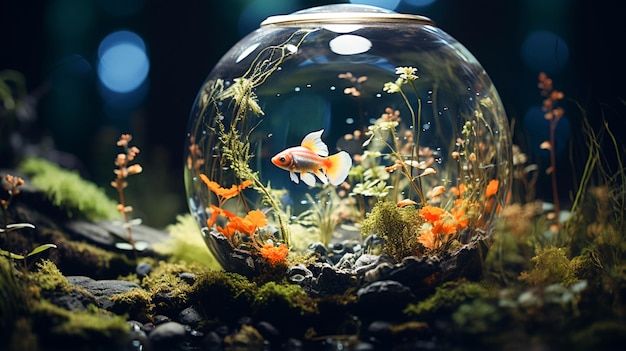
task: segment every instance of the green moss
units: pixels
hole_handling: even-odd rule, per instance
[[[200,263],[212,269],[221,269],[221,267],[215,258],[209,250],[202,236],[197,223],[191,214],[177,216],[177,223],[169,225],[166,229],[170,234],[170,238],[164,242],[156,244],[154,248],[158,253],[169,256],[169,262],[176,262]]]
[[[11,334],[14,328],[14,322],[22,312],[26,298],[25,297],[26,292],[16,277],[13,269],[9,260],[4,257],[0,257],[0,340],[6,340]]]
[[[30,181],[32,185],[44,192],[54,205],[64,210],[69,217],[83,217],[90,220],[113,219],[119,218],[119,214],[116,209],[117,203],[106,196],[104,190],[89,182],[80,177],[78,173],[62,169],[58,166],[43,159],[35,158],[30,158],[23,161],[19,166],[19,170],[31,177]]]
[[[111,252],[85,242],[64,240],[58,242],[59,268],[69,275],[85,275],[97,279],[110,279],[122,274],[126,274],[134,270],[135,264],[132,260],[125,255],[120,253]]]
[[[301,334],[319,312],[317,302],[312,298],[298,285],[279,284],[274,282],[269,282],[260,287],[254,298],[252,308],[257,319],[268,321],[278,328],[288,334]],[[298,324],[293,322],[298,320]]]
[[[447,282],[436,288],[435,293],[426,299],[415,304],[411,304],[405,309],[405,313],[410,315],[425,316],[430,316],[442,311],[452,311],[458,306],[469,301],[476,299],[485,299],[493,297],[491,291],[487,289],[478,283],[459,280],[460,281]]]
[[[283,308],[287,310],[293,311],[298,315],[313,314],[318,312],[317,304],[299,285],[283,284],[279,284],[275,282],[269,282],[260,287],[254,299],[253,304],[254,310],[261,313],[268,310],[274,310],[278,308]],[[278,311],[272,311],[273,314]]]
[[[180,273],[192,273],[197,274],[201,268],[196,265],[172,264],[161,261],[157,264],[149,275],[143,278],[141,285],[152,295],[152,302],[155,306],[155,312],[166,314],[178,310],[187,305],[190,300],[190,294],[193,290],[191,284],[180,278]]]
[[[73,288],[72,284],[67,279],[61,272],[54,263],[48,260],[44,260],[37,263],[38,270],[30,275],[30,277],[35,284],[44,291],[50,291],[71,292]]]
[[[456,329],[469,334],[487,333],[494,328],[494,327],[502,318],[495,304],[491,304],[481,300],[474,300],[468,303],[463,304],[451,315],[454,322]]]
[[[391,326],[390,331],[394,339],[398,341],[407,340],[418,337],[421,335],[430,334],[430,330],[428,324],[423,322],[415,321],[406,322]]]
[[[578,280],[574,275],[574,270],[579,263],[577,260],[573,265],[567,256],[564,248],[550,247],[539,250],[536,256],[530,260],[534,265],[530,271],[524,272],[520,275],[519,279],[533,286],[545,286],[556,283],[568,285]]]
[[[152,294],[144,289],[138,288],[130,291],[114,295],[110,299],[115,305],[113,312],[120,314],[128,314],[131,319],[143,322],[147,322],[151,320],[151,316],[155,305],[152,302]]]
[[[60,346],[66,345],[67,349],[75,349],[78,342],[88,346],[98,345],[98,349],[106,349],[107,345],[111,350],[122,343],[129,329],[124,317],[115,315],[91,305],[85,311],[70,311],[54,305],[46,300],[40,300],[34,306],[32,311],[34,323],[42,344],[47,344]]]
[[[387,253],[397,261],[401,261],[404,257],[416,255],[420,252],[421,246],[417,240],[417,234],[420,227],[423,223],[422,217],[418,215],[417,211],[413,206],[403,207],[399,207],[394,203],[387,201],[379,201],[367,215],[363,222],[362,233],[365,236],[372,234],[377,234],[386,240],[382,250]]]
[[[218,319],[222,321],[230,322],[235,321],[242,316],[247,315],[251,312],[250,305],[258,289],[257,285],[241,275],[234,273],[219,271],[207,270],[196,274],[196,281],[193,287],[192,296],[192,300],[201,302],[199,307],[208,319]]]

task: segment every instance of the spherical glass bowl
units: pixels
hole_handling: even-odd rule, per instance
[[[350,282],[381,265],[397,267],[410,259],[420,261],[449,258],[488,236],[494,220],[507,195],[511,170],[510,139],[506,115],[496,89],[484,69],[468,50],[425,17],[397,13],[370,6],[350,5],[329,5],[269,18],[259,28],[232,47],[212,70],[199,91],[191,113],[186,139],[185,182],[190,210],[200,226],[207,245],[225,269],[250,276],[272,269],[287,269],[293,281],[312,281],[322,270],[342,272]]]

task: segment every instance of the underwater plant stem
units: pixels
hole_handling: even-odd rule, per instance
[[[418,94],[417,89],[413,80],[408,80],[410,85],[417,98],[417,115],[415,112],[407,96],[401,88],[399,91],[409,110],[412,124],[415,135],[415,146],[412,152],[416,152],[416,154],[410,156],[416,159],[419,164],[419,152],[421,132],[421,100]],[[403,172],[409,179],[414,189],[420,198],[422,204],[426,204],[422,191],[422,185],[418,167],[418,176],[414,178],[410,170],[407,168],[405,163],[403,161]],[[394,139],[395,141],[395,134]]]
[[[123,223],[126,225],[127,239],[128,243],[132,246],[134,257],[137,258],[137,253],[135,247],[135,243],[132,237],[132,230],[128,222],[128,217],[126,211],[124,210],[126,206],[125,205],[123,186],[121,182],[118,182],[117,190],[121,207],[123,210],[121,211]]]
[[[280,208],[271,195],[267,189],[261,182],[258,177],[254,177],[253,180],[256,189],[262,193],[265,199],[269,204],[276,212],[276,216],[278,220],[280,229],[283,235],[283,240],[286,245],[290,248],[290,233],[282,215]]]
[[[390,145],[387,141],[383,139],[383,140],[387,145],[390,149],[392,154],[401,162],[402,168],[402,173],[408,178],[412,188],[416,193],[420,199],[422,205],[426,205],[426,202],[420,187],[414,180],[412,176],[411,172],[408,167],[402,156],[395,146]],[[396,135],[395,129],[391,129],[393,143],[396,145],[397,133]],[[419,176],[415,179],[419,181]]]
[[[556,172],[556,166],[555,137],[555,132],[558,119],[553,117],[550,124],[550,142],[551,146],[550,150],[551,174],[553,198],[555,217],[555,224],[560,228],[559,216],[560,210],[560,206],[558,190],[558,184]]]

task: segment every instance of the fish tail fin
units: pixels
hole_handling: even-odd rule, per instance
[[[352,165],[352,160],[349,154],[345,151],[341,151],[327,158],[328,166],[326,170],[326,174],[331,184],[336,186],[341,184],[347,177],[350,169]]]

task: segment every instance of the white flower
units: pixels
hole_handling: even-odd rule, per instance
[[[390,94],[395,93],[400,91],[400,86],[393,82],[386,82],[383,87],[383,91],[384,91]]]
[[[408,66],[410,67],[397,67],[395,73],[401,76],[399,77],[404,80],[409,81],[415,80],[419,78],[416,74],[417,68],[412,67]]]

